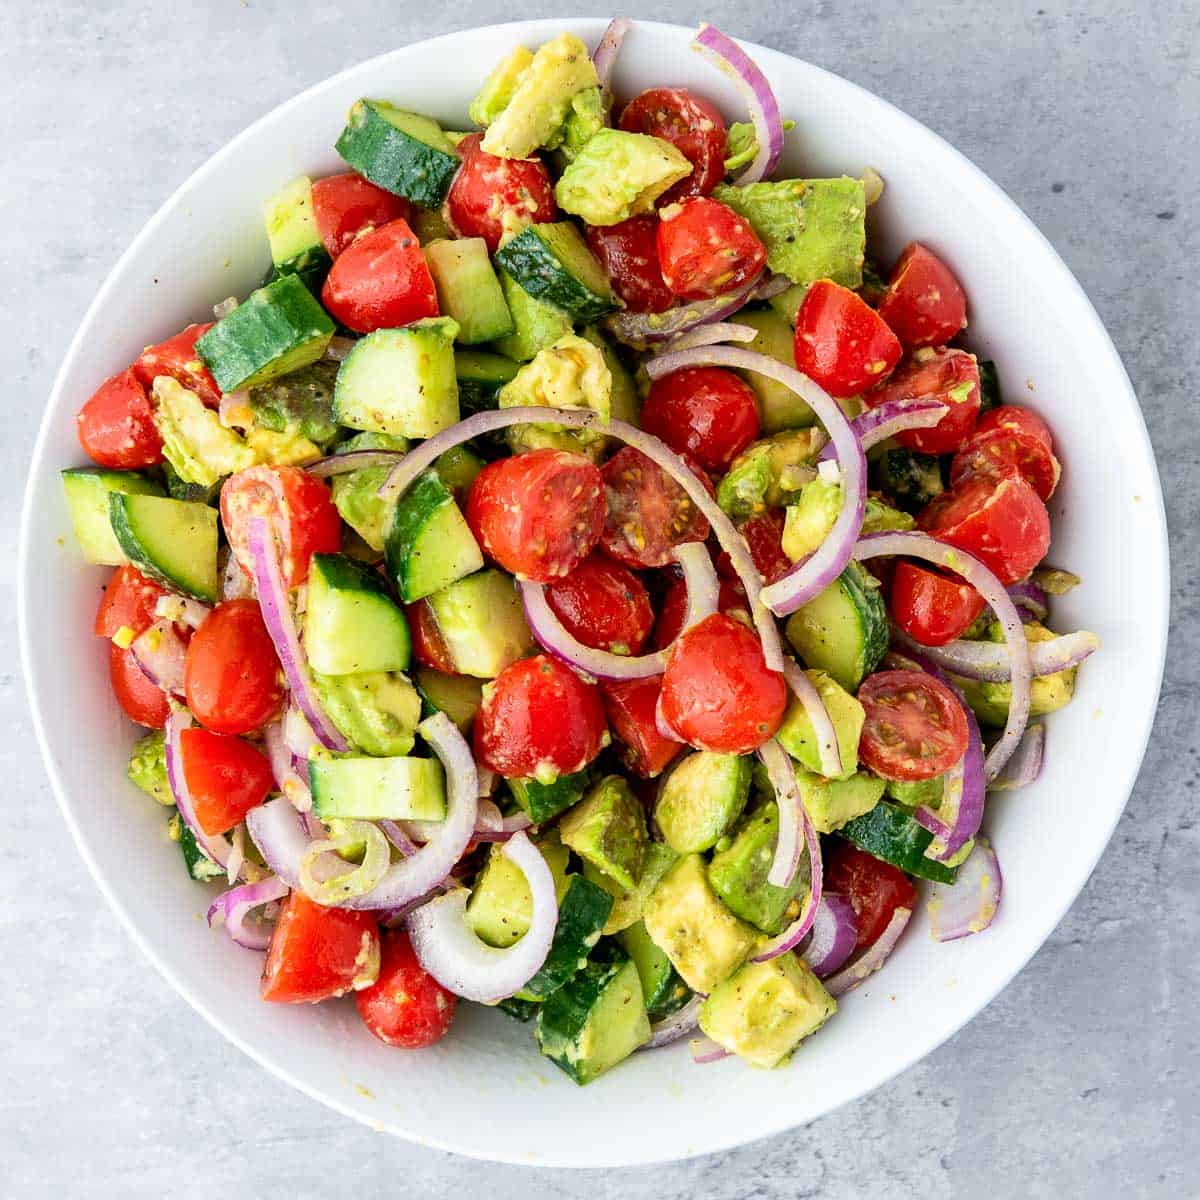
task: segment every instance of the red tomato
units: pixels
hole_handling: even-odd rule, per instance
[[[159,376],[168,376],[175,379],[185,388],[196,393],[207,406],[217,408],[223,394],[195,348],[197,340],[213,327],[213,322],[199,324],[192,324],[166,341],[146,348],[134,364],[133,370],[139,381],[148,391],[152,388],[154,379]]]
[[[111,639],[123,626],[131,629],[136,636],[140,634],[156,619],[155,610],[159,598],[169,594],[167,590],[143,575],[131,565],[126,564],[117,568],[110,577],[99,606],[94,623],[94,634]]]
[[[82,447],[91,459],[101,466],[113,469],[142,469],[162,462],[162,440],[153,420],[153,408],[144,388],[130,368],[105,381],[77,414],[77,436]]]
[[[185,664],[185,691],[189,709],[203,726],[221,734],[243,734],[259,729],[279,712],[285,695],[279,660],[256,601],[244,598],[219,603],[196,631],[189,644]]]
[[[845,896],[856,914],[857,926],[856,950],[862,950],[875,943],[885,930],[897,908],[914,909],[918,894],[912,883],[902,871],[845,841],[838,839],[824,860],[824,880],[827,891]]]
[[[411,206],[406,200],[378,187],[353,171],[316,180],[312,186],[312,200],[313,214],[319,235],[329,255],[335,259],[361,234],[398,219],[408,220],[411,214]]]
[[[275,785],[273,772],[266,756],[254,746],[238,737],[223,735],[199,728],[189,728],[180,733],[180,747],[183,770],[197,822],[206,834],[213,836],[226,832],[241,822],[249,811],[261,804]]]
[[[569,575],[597,544],[604,526],[605,498],[601,472],[584,456],[561,450],[545,448],[492,462],[481,471],[472,485],[464,515],[483,552],[517,577],[543,583]]]
[[[356,993],[355,1001],[362,1020],[373,1035],[386,1044],[408,1049],[429,1047],[446,1035],[454,1018],[457,997],[441,985],[420,965],[406,931],[394,930],[383,932],[379,974],[376,982]]]
[[[708,536],[709,523],[680,485],[638,450],[626,445],[601,468],[606,502],[606,513],[601,544],[608,554],[632,568],[663,567],[670,561],[673,548],[683,542],[704,540]],[[711,491],[711,484],[702,472],[696,472]]]
[[[641,410],[640,425],[679,453],[689,452],[705,470],[720,474],[759,435],[760,425],[755,393],[746,382],[733,372],[718,367],[702,366],[685,368],[659,378],[652,383]]]
[[[588,245],[603,267],[616,293],[630,312],[662,312],[674,304],[675,298],[663,279],[657,245],[658,217],[644,214],[608,227],[586,226],[585,231]]]
[[[897,368],[886,381],[862,395],[863,404],[873,409],[895,400],[914,399],[933,399],[947,405],[950,410],[934,427],[904,431],[896,435],[896,440],[908,449],[931,455],[949,454],[961,449],[974,432],[981,401],[978,366],[974,355],[958,349],[921,349]]]
[[[419,663],[438,671],[449,674],[456,673],[454,664],[428,601],[423,599],[404,606],[412,639],[413,654]]]
[[[1044,502],[1054,493],[1061,474],[1061,465],[1042,439],[1015,426],[1004,428],[994,428],[984,433],[977,432],[955,456],[951,464],[950,481],[952,485],[973,474],[996,477],[1015,470],[1031,485]]]
[[[567,666],[545,655],[537,655],[511,664],[490,685],[485,685],[482,705],[474,725],[474,746],[477,759],[485,766],[506,778],[554,775],[576,773],[593,760],[607,742],[607,730],[601,694],[595,685],[586,683]]]
[[[766,263],[766,249],[747,220],[726,206],[707,197],[693,197],[660,210],[657,244],[663,279],[675,295],[686,300],[706,299],[737,290],[760,274]]]
[[[687,587],[682,575],[676,575],[661,603],[655,628],[653,645],[657,649],[667,648],[676,639],[682,629],[687,607]],[[744,615],[749,620],[749,607],[743,586],[738,580],[721,576],[719,583],[718,610],[723,613]]]
[[[893,619],[900,628],[915,640],[926,646],[942,646],[960,637],[981,614],[985,606],[984,600],[975,589],[960,579],[949,576],[927,566],[899,560],[895,564],[890,594]]]
[[[1050,428],[1040,415],[1030,409],[1013,405],[1000,405],[981,416],[976,426],[976,434],[981,435],[998,430],[1003,430],[1023,433],[1043,443],[1047,450],[1053,451],[1053,440]]]
[[[617,751],[627,767],[641,778],[654,778],[683,748],[682,743],[661,736],[656,723],[656,709],[662,685],[662,676],[654,676],[636,680],[604,682],[601,686],[604,697],[604,705],[610,727],[621,744]]]
[[[693,165],[692,173],[671,187],[660,199],[659,204],[664,205],[687,198],[711,193],[724,177],[724,162],[727,152],[727,133],[722,115],[711,102],[683,88],[662,87],[644,90],[628,104],[622,113],[619,124],[621,130],[660,138],[673,144]]]
[[[902,357],[901,344],[885,322],[855,293],[824,278],[810,286],[798,311],[795,330],[794,353],[796,366],[835,397],[847,397],[864,391],[887,377]]]
[[[278,539],[283,575],[288,587],[293,589],[307,578],[312,554],[317,553],[336,553],[341,545],[341,521],[326,485],[298,467],[255,466],[229,477],[221,489],[220,506],[222,523],[231,548],[243,570],[253,578],[253,565],[249,549],[249,522],[252,517],[266,517]]]
[[[380,967],[380,941],[375,913],[322,906],[294,889],[283,903],[272,935],[259,992],[264,1001],[283,1003],[313,1003],[346,994],[349,990],[365,988],[376,981]]]
[[[783,550],[782,541],[785,519],[783,509],[769,509],[750,518],[740,526],[740,532],[746,541],[755,565],[767,584],[775,582],[790,570],[793,565]]]
[[[335,260],[322,290],[322,303],[333,318],[354,331],[365,333],[380,329],[403,327],[423,318],[437,316],[439,312],[434,283],[416,237],[404,219],[396,219],[356,238]]]
[[[966,300],[964,292],[950,269],[926,247],[918,242],[912,242],[903,251],[892,272],[887,289],[879,305],[879,313],[907,348],[944,345],[966,325]]]
[[[485,240],[491,253],[495,253],[502,240],[530,224],[552,222],[557,216],[553,187],[548,171],[540,158],[512,159],[494,156],[481,149],[482,134],[473,133],[462,139],[457,148],[463,163],[454,178],[447,197],[450,222],[461,237],[479,237]]]
[[[117,700],[123,710],[133,721],[151,728],[160,729],[164,727],[169,714],[168,700],[164,692],[143,673],[132,651],[110,643],[109,648],[110,681]]]
[[[1046,507],[1030,484],[1013,469],[1002,475],[968,475],[932,501],[918,516],[919,528],[978,557],[1007,585],[1022,579],[1044,558],[1050,544],[1050,524]]]
[[[927,780],[945,772],[962,758],[968,743],[968,726],[962,704],[946,684],[922,671],[881,671],[868,677],[859,688],[858,698],[866,713],[858,751],[865,765],[883,778],[904,781]]]
[[[725,753],[744,754],[753,750],[777,732],[787,704],[787,689],[782,675],[767,669],[758,636],[740,622],[723,613],[715,613],[682,634],[675,643],[663,680],[660,708],[669,726],[694,747]]]
[[[616,654],[638,655],[649,636],[654,622],[654,615],[646,589],[640,580],[625,567],[599,554],[591,554],[569,575],[548,585],[546,589],[546,601],[568,631],[584,645]]]

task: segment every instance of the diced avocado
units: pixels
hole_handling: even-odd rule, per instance
[[[816,423],[816,417],[809,405],[790,388],[756,371],[739,372],[755,393],[758,401],[762,431],[767,435],[781,430],[810,427]],[[732,320],[736,324],[749,326],[757,331],[754,339],[745,346],[748,350],[765,355],[794,368],[794,331],[792,325],[772,308],[739,312]]]
[[[634,379],[623,363],[616,349],[595,326],[587,326],[581,330],[581,336],[600,349],[611,376],[610,417],[635,425],[639,424],[640,400]]]
[[[875,496],[867,496],[862,529],[863,534],[887,531],[907,531],[915,528],[915,520],[911,514],[904,512]]]
[[[486,80],[483,87],[469,105],[469,118],[479,126],[488,126],[510,102],[522,75],[533,61],[533,53],[523,45],[518,45],[495,67]]]
[[[389,465],[365,468],[332,477],[331,483],[332,499],[343,521],[351,527],[372,550],[383,551],[386,531],[390,524],[394,502],[381,499],[377,493],[391,471]],[[376,433],[360,433],[339,445],[334,453],[341,454],[361,450],[393,450],[404,453],[408,448],[407,439]]]
[[[615,943],[601,943],[582,970],[545,1000],[537,1017],[535,1036],[540,1050],[579,1085],[585,1085],[630,1055],[651,1037],[637,966]]]
[[[611,774],[592,786],[582,801],[560,820],[559,831],[564,844],[626,888],[635,888],[642,874],[647,838],[643,807],[624,778]]]
[[[865,246],[866,198],[862,180],[843,178],[751,183],[742,187],[719,184],[712,196],[747,219],[767,248],[769,269],[788,276],[796,284],[807,284],[824,277],[853,289],[861,285]]]
[[[506,158],[524,159],[553,141],[566,119],[574,96],[585,89],[598,86],[598,79],[587,48],[577,36],[564,33],[540,46],[529,63],[514,73],[510,62],[508,73],[514,81],[506,104],[490,119],[480,147],[487,153]],[[505,81],[494,90],[500,92],[509,90]]]
[[[115,490],[129,494],[164,495],[161,485],[135,471],[118,471],[95,467],[62,470],[61,476],[77,540],[85,560],[91,563],[116,566],[128,561],[112,530],[109,515],[108,493]]]
[[[410,220],[410,226],[422,247],[438,239],[452,239],[455,235],[442,208],[431,209],[418,206],[414,206]]]
[[[483,568],[483,556],[452,493],[436,470],[427,470],[417,478],[395,505],[391,524],[385,538],[386,563],[401,599],[407,603],[421,599]]]
[[[738,967],[752,951],[758,939],[757,932],[727,909],[709,885],[704,859],[698,853],[680,858],[645,902],[643,920],[650,937],[667,955],[685,982],[695,991],[709,993]]]
[[[278,433],[299,435],[323,448],[328,446],[338,435],[340,428],[333,415],[333,393],[339,365],[331,360],[321,360],[253,389],[250,393],[250,403],[255,423],[264,429]]]
[[[502,844],[496,842],[489,851],[486,863],[474,882],[466,911],[467,922],[478,937],[492,947],[506,948],[514,944],[528,931],[532,917],[532,897],[527,880],[521,869],[504,854]],[[568,888],[567,868],[570,854],[555,834],[537,840],[536,845],[554,876],[557,896],[560,904]]]
[[[577,803],[582,798],[590,780],[590,773],[586,770],[558,776],[552,781],[544,782],[534,778],[516,778],[508,780],[514,799],[536,825],[550,820]]]
[[[923,828],[906,810],[882,799],[868,812],[848,822],[841,830],[841,835],[863,850],[911,875],[937,882],[954,883],[957,870],[927,856],[926,852],[933,840],[933,833]]]
[[[858,748],[866,713],[861,703],[826,672],[810,669],[805,672],[816,688],[834,727],[841,759],[843,779],[850,777],[857,770]],[[791,756],[811,771],[820,772],[821,765],[817,740],[808,714],[798,699],[792,698],[777,737]]]
[[[261,464],[276,466],[296,465],[314,462],[322,456],[321,448],[297,432],[281,433],[261,428],[251,428],[245,435],[246,444],[253,453],[257,462]]]
[[[565,894],[560,898],[558,921],[549,952],[541,967],[517,994],[518,998],[529,1000],[543,1000],[564,984],[586,965],[588,954],[596,946],[613,903],[608,893],[581,875],[568,876]]]
[[[458,581],[428,597],[427,601],[456,673],[491,679],[531,650],[535,642],[525,620],[520,598],[511,577],[496,569],[486,569]]]
[[[600,87],[583,89],[574,96],[561,131],[561,140],[557,148],[567,163],[572,162],[591,138],[606,125],[606,114]]]
[[[801,1041],[821,1027],[836,1011],[838,1005],[806,963],[791,951],[762,963],[747,963],[713,991],[700,1009],[699,1024],[705,1034],[752,1065],[769,1069],[784,1062]]]
[[[590,409],[600,414],[602,423],[607,423],[611,412],[612,377],[602,351],[591,342],[573,334],[567,334],[549,347],[538,352],[534,359],[521,368],[513,379],[501,388],[498,397],[500,409],[530,405],[567,409]],[[571,431],[556,425],[512,425],[508,430],[508,441],[514,453],[547,447],[564,449],[578,453],[600,452],[605,442],[604,429]]]
[[[902,508],[916,510],[923,507],[944,490],[940,463],[937,457],[916,452],[897,445],[886,444],[872,455],[869,461],[872,484]]]
[[[777,803],[772,800],[766,802],[745,818],[732,841],[717,850],[708,867],[708,881],[714,892],[732,913],[768,934],[775,934],[799,913],[796,898],[806,892],[810,885],[809,865],[805,854],[800,868],[787,887],[778,887],[768,882],[767,877],[774,859],[779,824]]]
[[[314,814],[325,822],[334,819],[441,821],[446,815],[445,773],[438,758],[392,757],[363,757],[341,756],[312,758],[308,767]]]
[[[1082,583],[1080,576],[1072,572],[1045,564],[1034,569],[1031,576],[1032,581],[1052,596],[1062,596],[1067,594]]]
[[[609,892],[615,902],[603,931],[604,935],[610,936],[624,930],[641,918],[645,901],[679,857],[674,850],[660,842],[649,842],[645,850],[641,875],[635,888],[626,888],[599,868],[586,860],[582,869],[585,876]]]
[[[748,798],[751,776],[751,762],[749,757],[708,751],[695,751],[681,759],[665,779],[659,791],[655,808],[655,821],[667,844],[678,853],[685,854],[710,849],[741,814]]]
[[[465,504],[473,483],[486,464],[483,459],[465,444],[460,444],[450,448],[438,457],[434,466],[437,475],[450,491],[459,505]]]
[[[552,345],[564,336],[572,333],[573,323],[569,315],[559,307],[531,295],[502,269],[499,274],[502,291],[513,321],[514,332],[505,337],[496,339],[492,344],[499,353],[518,362],[526,362],[534,358],[539,351]]]
[[[817,831],[826,834],[831,833],[869,812],[879,803],[883,795],[885,784],[883,780],[869,771],[861,771],[843,779],[831,780],[798,766],[796,775],[803,803]]]
[[[406,619],[389,595],[378,573],[340,554],[314,554],[311,561],[304,624],[304,649],[312,669],[326,675],[344,675],[372,672],[402,671],[408,668],[411,654],[411,641]]]
[[[642,921],[637,921],[619,934],[617,940],[631,957],[637,967],[647,1011],[652,1020],[675,1010],[690,997],[691,991],[673,968],[668,957],[650,938]]]
[[[828,438],[818,427],[784,431],[754,443],[736,458],[718,486],[717,499],[720,506],[735,520],[743,520],[771,508],[787,505],[797,497],[804,484],[815,476],[812,463]]]
[[[790,287],[770,298],[769,302],[770,308],[786,321],[790,327],[794,328],[797,318],[798,311],[811,284],[805,284],[794,284]]]
[[[468,676],[442,673],[422,664],[415,669],[415,683],[423,701],[423,715],[430,715],[434,712],[444,712],[465,735],[482,705],[482,681]]]
[[[633,216],[653,211],[655,201],[671,186],[691,173],[693,164],[674,146],[664,139],[604,127],[591,137],[563,173],[554,190],[559,207],[592,225],[605,226],[617,224]]]
[[[154,423],[163,441],[163,454],[183,481],[211,487],[224,476],[249,468],[258,462],[256,454],[237,433],[221,425],[217,412],[205,406],[197,394],[188,390],[171,376],[158,376],[153,383]]]
[[[795,563],[816,552],[828,537],[842,509],[844,490],[840,481],[830,482],[819,476],[804,485],[797,499],[787,507],[782,542],[782,550]]]
[[[981,723],[990,726],[1002,726],[1006,723],[1011,696],[1011,684],[976,681],[954,676],[954,681]],[[1063,671],[1048,675],[1034,677],[1032,681],[1030,715],[1036,717],[1061,709],[1073,698],[1077,667],[1072,667]],[[1053,640],[1057,635],[1038,622],[1029,622],[1024,626],[1028,642],[1037,643]],[[1002,626],[993,620],[988,626],[985,640],[1001,643],[1005,640]]]
[[[400,673],[380,672],[327,676],[313,671],[312,677],[323,707],[336,727],[353,746],[363,753],[383,757],[407,755],[413,747],[416,727],[420,720],[421,704],[419,695],[406,677]]]
[[[887,780],[885,788],[887,796],[900,806],[912,811],[920,807],[938,808],[943,800],[945,787],[945,775],[940,775],[928,780],[907,781]]]
[[[163,806],[173,805],[175,801],[168,782],[165,759],[165,736],[160,730],[145,735],[135,744],[131,753],[127,770],[128,779]]]

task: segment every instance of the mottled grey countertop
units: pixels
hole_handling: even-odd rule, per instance
[[[631,14],[690,24],[703,14],[737,34],[810,59],[879,93],[947,137],[1005,188],[1057,246],[1108,324],[1143,404],[1164,480],[1174,553],[1172,643],[1155,735],[1130,806],[1092,880],[1053,937],[993,1005],[932,1056],[871,1096],[804,1129],[742,1150],[653,1171],[559,1172],[485,1166],[382,1137],[329,1112],[265,1074],[196,1016],[141,957],[101,898],[63,827],[33,742],[17,660],[13,570],[0,577],[0,776],[7,780],[0,848],[0,1197],[451,1195],[486,1185],[497,1200],[559,1196],[722,1200],[746,1197],[1175,1196],[1200,1192],[1200,1029],[1193,1006],[1200,990],[1198,832],[1200,665],[1200,472],[1197,196],[1200,192],[1200,54],[1195,0],[1066,4],[1062,0],[887,3],[860,0],[708,6],[630,4]],[[572,4],[416,6],[367,0],[59,3],[4,5],[0,60],[0,140],[7,161],[0,184],[1,376],[5,382],[1,550],[14,563],[23,469],[58,361],[97,286],[146,219],[193,169],[250,121],[309,84],[382,50],[473,23],[572,12]]]

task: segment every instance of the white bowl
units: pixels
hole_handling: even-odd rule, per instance
[[[369,1037],[350,1002],[289,1009],[256,999],[261,960],[203,924],[209,891],[187,879],[164,832],[164,812],[130,794],[123,772],[134,733],[109,696],[104,645],[90,630],[105,571],[81,565],[57,473],[80,460],[72,416],[101,380],[126,365],[147,344],[207,315],[214,300],[251,290],[267,265],[259,202],[294,174],[338,171],[333,144],[350,103],[362,95],[385,96],[461,127],[470,98],[499,56],[518,41],[533,45],[566,28],[595,44],[604,22],[547,20],[459,32],[392,52],[336,76],[283,105],[232,141],[184,184],[147,225],[108,277],[70,347],[48,404],[30,473],[21,544],[20,609],[23,659],[40,744],[67,822],[96,880],[140,947],[195,1009],[254,1059],[310,1096],[360,1121],[427,1145],[495,1161],[576,1167],[644,1164],[720,1150],[810,1121],[879,1085],[933,1049],[984,1007],[1041,945],[1079,892],[1109,839],[1137,774],[1155,710],[1167,630],[1168,554],[1159,480],[1138,405],[1113,345],[1075,279],[1034,226],[977,168],[917,122],[849,82],[769,49],[750,47],[798,128],[790,136],[786,168],[812,177],[879,169],[888,187],[872,214],[872,245],[885,263],[913,236],[929,243],[953,265],[971,299],[971,347],[997,362],[1007,399],[1036,406],[1051,421],[1064,462],[1064,481],[1055,497],[1053,561],[1081,573],[1085,584],[1055,605],[1056,623],[1097,631],[1104,647],[1081,671],[1075,702],[1050,720],[1046,770],[1036,787],[992,800],[986,821],[1005,871],[1005,899],[990,931],[958,943],[935,945],[921,913],[884,971],[845,999],[838,1016],[781,1071],[757,1072],[733,1060],[698,1068],[684,1045],[639,1056],[582,1090],[536,1053],[530,1030],[495,1012],[464,1005],[451,1037],[422,1054],[395,1051]],[[663,83],[688,85],[715,99],[732,119],[743,113],[732,87],[688,49],[691,30],[639,21],[615,72],[619,95]]]

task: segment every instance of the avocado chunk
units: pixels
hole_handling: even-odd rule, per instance
[[[982,725],[1002,726],[1006,723],[1011,696],[1011,684],[1006,682],[994,683],[971,680],[955,676],[954,680]],[[1064,707],[1073,698],[1077,667],[1072,667],[1063,671],[1033,678],[1031,689],[1031,717],[1044,715]],[[1038,622],[1029,622],[1024,626],[1028,642],[1035,643],[1051,640],[1057,635]],[[987,628],[985,640],[999,643],[1005,641],[1003,629],[999,622],[991,622]]]
[[[256,425],[265,430],[296,436],[324,448],[336,439],[340,429],[333,416],[333,392],[338,370],[337,362],[321,360],[250,390],[250,405]]]
[[[134,746],[128,763],[127,774],[131,782],[162,805],[171,807],[175,802],[168,780],[165,761],[165,735],[160,731],[155,731],[141,738]]]
[[[887,531],[908,531],[914,529],[916,522],[912,515],[902,511],[876,496],[868,495],[866,502],[862,530],[863,534]]]
[[[717,488],[717,502],[733,520],[743,520],[772,508],[789,504],[798,496],[802,487],[815,476],[815,469],[811,464],[828,440],[822,429],[811,428],[788,430],[754,443],[736,458]]]
[[[674,969],[666,955],[649,937],[642,922],[638,921],[618,935],[617,940],[633,960],[638,970],[648,1016],[654,1020],[673,1012],[688,1000],[692,993]]]
[[[162,439],[164,456],[184,482],[212,487],[224,476],[249,468],[259,461],[256,454],[236,432],[221,425],[218,414],[205,406],[198,396],[170,376],[159,376],[154,381],[152,392],[154,403],[154,423]]]
[[[643,809],[626,780],[615,774],[602,779],[591,788],[580,804],[565,815],[558,826],[563,843],[625,888],[635,888],[642,874],[647,838]]]
[[[851,821],[871,811],[881,801],[886,783],[871,772],[861,771],[845,779],[829,780],[798,766],[796,773],[802,800],[816,830],[820,833],[831,833],[841,828]]]
[[[600,349],[611,375],[610,417],[635,425],[639,423],[640,399],[634,379],[623,363],[617,351],[595,325],[584,327],[581,331],[581,336]]]
[[[940,775],[928,780],[906,781],[887,780],[885,787],[886,795],[897,804],[911,811],[920,807],[939,808],[944,797],[945,775]]]
[[[824,277],[851,289],[861,286],[865,247],[866,190],[861,180],[844,177],[831,179],[795,180],[753,183],[743,186],[718,185],[712,197],[745,217],[766,247],[768,268],[802,285]]]
[[[632,888],[626,888],[599,868],[585,861],[583,868],[584,876],[606,890],[613,898],[613,906],[603,930],[605,937],[617,934],[640,920],[646,900],[679,857],[674,850],[660,842],[649,842],[645,850],[641,875],[637,884]]]
[[[768,934],[775,934],[800,911],[794,902],[810,885],[807,857],[788,887],[778,887],[768,882],[767,878],[774,856],[778,835],[778,807],[776,801],[767,801],[744,819],[731,843],[717,850],[708,867],[708,880],[714,892],[731,912]]]
[[[858,748],[866,712],[859,701],[824,671],[809,670],[804,672],[815,686],[833,725],[839,749],[842,767],[841,779],[849,778],[857,770]],[[807,713],[800,701],[793,696],[777,736],[788,753],[810,771],[820,773],[821,765],[817,739]]]
[[[766,434],[776,433],[782,430],[812,427],[816,422],[816,417],[809,405],[790,388],[757,372],[739,371],[758,399],[762,431]],[[737,324],[746,325],[756,330],[756,337],[745,347],[751,351],[764,354],[790,367],[794,366],[794,330],[791,321],[772,308],[739,312],[732,320]]]
[[[794,562],[798,562],[816,552],[829,535],[842,509],[844,490],[840,482],[829,482],[819,476],[805,484],[796,500],[787,507],[782,542],[783,552]]]
[[[681,855],[710,849],[741,814],[749,794],[752,766],[749,757],[697,750],[680,760],[663,782],[655,805],[655,820],[667,844]]]
[[[526,46],[518,45],[490,73],[483,87],[470,104],[468,112],[471,120],[481,126],[487,126],[498,116],[510,102],[522,76],[533,61],[534,55]]]
[[[373,551],[383,552],[387,529],[390,528],[395,502],[381,499],[377,493],[392,469],[389,465],[363,468],[333,477],[331,481],[332,499],[343,521],[351,527]],[[406,439],[387,434],[373,433],[360,433],[338,446],[335,453],[340,454],[361,450],[393,450],[403,453],[409,447]]]
[[[368,672],[334,676],[313,672],[312,678],[324,709],[336,727],[355,748],[368,755],[383,757],[405,756],[413,749],[416,726],[421,718],[421,700],[416,690],[405,676],[397,672]]]
[[[493,843],[484,866],[476,878],[466,910],[466,922],[479,938],[493,947],[506,948],[514,944],[528,931],[532,917],[532,895],[523,871],[504,854],[502,843]],[[569,854],[556,835],[552,833],[534,842],[554,877],[557,898],[561,904],[568,887],[567,871]]]
[[[748,963],[715,989],[700,1009],[699,1024],[705,1034],[752,1065],[768,1069],[784,1062],[801,1041],[821,1027],[836,1011],[838,1005],[804,961],[791,952],[761,963]]]
[[[651,136],[607,128],[598,131],[589,139],[560,177],[554,191],[559,207],[592,225],[605,226],[617,224],[633,216],[652,211],[656,200],[671,186],[691,173],[692,163],[670,142]]]
[[[754,928],[738,918],[726,908],[709,884],[704,859],[698,854],[689,854],[678,861],[665,876],[646,901],[642,919],[650,938],[665,952],[680,975],[692,990],[709,993],[738,967],[752,951],[759,936]]]
[[[587,142],[606,125],[606,115],[600,87],[586,88],[574,96],[561,132],[561,140],[557,148],[567,163],[573,162]]]

